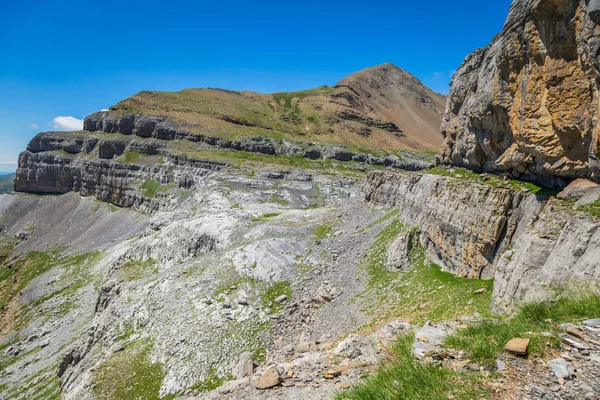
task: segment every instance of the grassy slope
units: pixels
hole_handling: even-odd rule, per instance
[[[433,139],[421,137],[423,128],[438,132],[443,108],[436,103],[433,109],[438,110],[440,115],[428,107],[423,106],[428,118],[421,116],[411,110],[410,119],[402,103],[405,99],[400,97],[386,98],[383,92],[361,96],[348,87],[323,86],[313,89],[295,92],[282,92],[271,94],[262,94],[251,92],[239,92],[217,89],[188,89],[177,92],[144,91],[122,101],[110,109],[115,114],[140,113],[168,117],[192,133],[206,134],[233,139],[243,135],[292,140],[326,142],[372,147],[389,150],[438,150],[440,137]],[[387,123],[391,121],[416,121],[423,124],[416,128],[411,125],[400,129],[410,128],[409,137],[340,117],[340,113],[347,111],[376,122]],[[413,101],[414,94],[409,90],[414,83],[398,79],[393,85],[399,93],[405,93]],[[377,100],[384,102],[375,107]],[[381,98],[375,99],[374,94]]]
[[[530,354],[545,357],[549,349],[559,348],[560,323],[579,321],[588,318],[597,318],[600,307],[600,295],[593,293],[573,293],[554,302],[527,303],[521,305],[515,315],[507,318],[494,315],[489,311],[494,281],[466,280],[442,271],[437,266],[427,263],[421,249],[413,250],[411,269],[403,272],[389,271],[386,266],[386,251],[391,241],[406,228],[396,219],[397,215],[395,210],[375,223],[388,222],[365,257],[362,264],[367,280],[367,289],[360,299],[374,316],[376,321],[404,318],[418,324],[428,320],[436,321],[451,320],[464,315],[480,314],[484,319],[462,327],[457,333],[447,338],[445,344],[447,348],[466,351],[471,361],[491,368],[508,341],[516,337],[531,338]],[[372,375],[348,391],[339,394],[336,399],[378,400],[382,399],[419,399],[488,398],[487,381],[484,375],[454,371],[445,367],[426,364],[415,359],[411,353],[413,336],[402,336],[391,350],[388,358]],[[486,292],[479,294],[474,292],[485,287]]]
[[[0,176],[0,194],[2,194],[10,192],[13,190],[13,183],[15,176],[14,172],[13,174],[6,175]]]
[[[485,315],[489,313],[493,281],[489,280],[475,280],[463,279],[441,270],[439,266],[426,262],[423,250],[417,246],[411,255],[412,267],[406,271],[391,271],[386,267],[387,251],[390,243],[403,231],[407,229],[395,218],[398,212],[394,211],[382,218],[381,223],[390,221],[387,227],[383,229],[361,263],[361,267],[366,275],[367,283],[365,292],[354,300],[363,305],[365,311],[375,317],[375,321],[383,321],[391,319],[402,318],[417,323],[422,323],[428,320],[437,321],[447,320],[474,313]],[[487,289],[482,295],[475,293],[480,289]]]

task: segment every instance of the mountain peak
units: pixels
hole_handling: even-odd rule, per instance
[[[421,91],[427,91],[431,92],[424,84],[413,75],[408,72],[389,62],[363,69],[348,76],[337,83],[337,86],[344,86],[349,87],[355,90],[360,88],[355,87],[366,85],[373,87],[384,87],[390,85],[393,87],[398,87],[403,86],[417,88]]]

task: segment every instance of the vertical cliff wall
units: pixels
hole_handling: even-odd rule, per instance
[[[487,47],[476,51],[467,57],[454,76],[442,128],[444,138],[442,162],[478,171],[503,172],[551,186],[562,186],[576,177],[600,178],[600,148],[597,118],[600,106],[598,95],[600,71],[600,34],[597,2],[586,0],[514,0],[504,28]]]
[[[555,199],[547,200],[530,193],[456,178],[426,174],[401,174],[385,172],[372,172],[366,180],[364,189],[367,201],[381,206],[397,208],[403,221],[410,227],[418,227],[421,233],[419,239],[428,257],[450,272],[463,277],[495,279],[493,306],[498,311],[507,311],[520,301],[547,297],[571,284],[599,285],[600,278],[600,220],[584,212],[574,211],[571,203]]]

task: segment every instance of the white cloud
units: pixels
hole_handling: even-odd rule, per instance
[[[39,126],[37,124],[32,123],[31,122],[30,127],[34,129],[39,129]]]
[[[101,109],[102,113],[103,112],[109,111],[109,109]]]
[[[83,120],[78,119],[71,116],[58,116],[52,120],[49,124],[53,129],[64,131],[77,131],[83,129]]]
[[[442,75],[438,72],[433,72],[433,78],[436,79],[440,78],[441,76]]]
[[[13,172],[16,170],[18,163],[15,161],[11,161],[0,161],[0,172]]]

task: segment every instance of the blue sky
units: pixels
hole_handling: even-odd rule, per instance
[[[192,87],[216,87],[264,92],[301,90],[325,84],[331,85],[352,72],[389,61],[414,74],[435,91],[447,93],[451,75],[470,51],[487,44],[503,26],[511,0],[415,1],[297,1],[240,1],[236,0],[208,1],[57,1],[0,1],[0,52],[3,56],[0,65],[0,171],[14,170],[18,154],[38,131],[75,128],[86,115],[110,106],[124,98],[145,89],[174,91]]]

